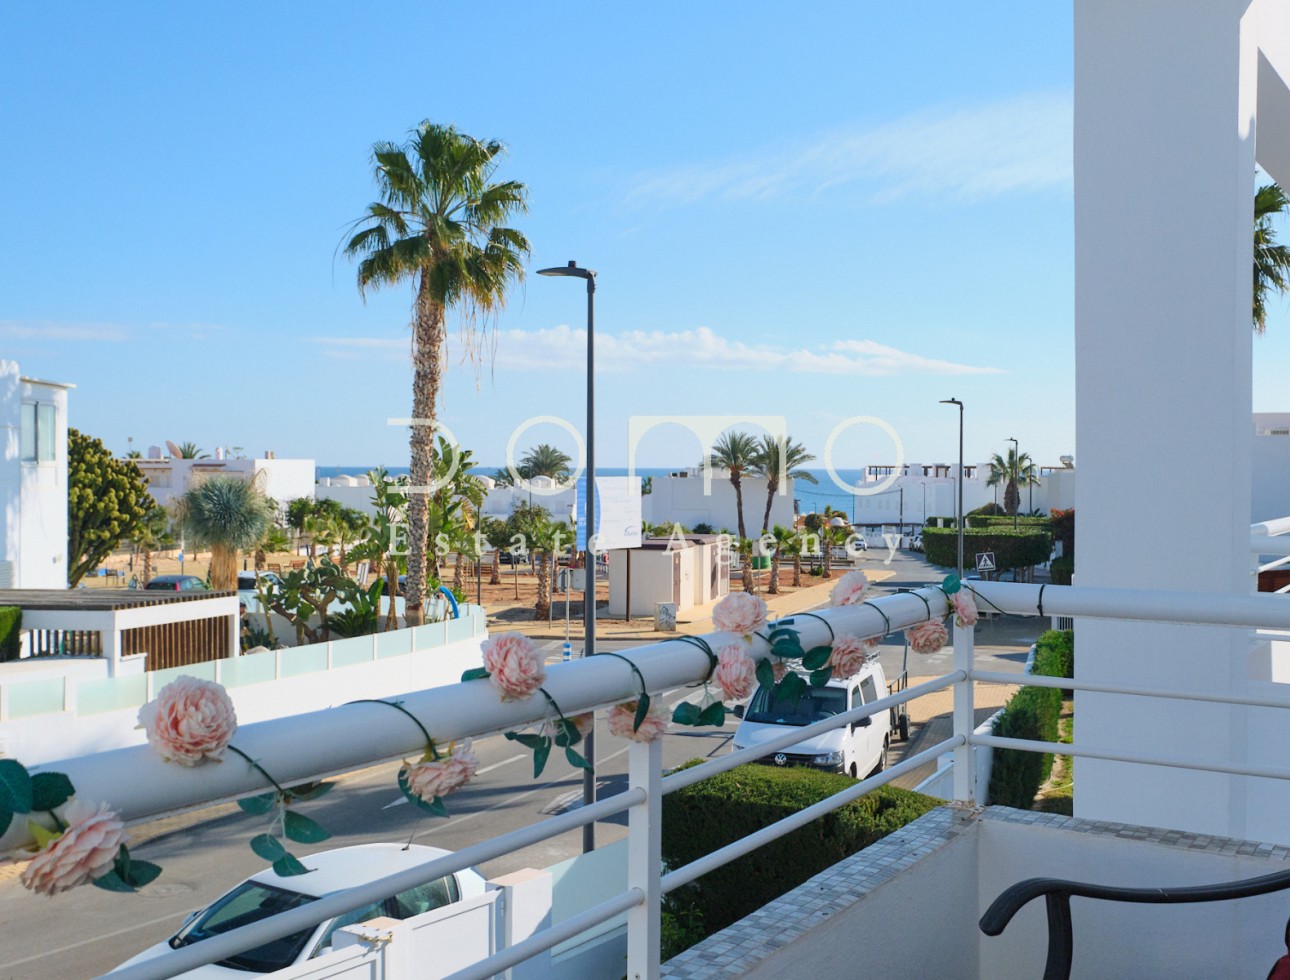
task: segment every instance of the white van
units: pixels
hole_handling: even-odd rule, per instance
[[[866,665],[859,673],[845,680],[831,680],[823,688],[808,687],[797,703],[775,699],[773,690],[759,686],[747,706],[736,706],[734,712],[741,720],[733,739],[733,750],[755,746],[794,727],[803,727],[888,696],[887,686],[881,665],[876,662]],[[779,766],[803,765],[860,778],[883,769],[892,735],[891,710],[883,710],[871,716],[779,750],[762,758],[760,762]]]

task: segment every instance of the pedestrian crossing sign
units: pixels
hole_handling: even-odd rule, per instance
[[[977,553],[975,557],[977,571],[982,572],[994,571],[996,569],[995,556],[993,552],[985,552],[983,553]]]

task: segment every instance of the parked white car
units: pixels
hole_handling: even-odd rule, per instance
[[[304,875],[281,877],[270,868],[248,878],[208,906],[190,914],[178,932],[168,940],[154,945],[122,965],[130,965],[303,905],[341,890],[361,885],[452,853],[429,846],[380,843],[351,846],[317,853],[301,859],[311,871]],[[305,961],[331,950],[333,934],[340,928],[381,916],[404,920],[485,891],[485,880],[475,869],[467,869],[405,891],[230,958],[181,975],[192,978],[232,978],[251,973],[270,973]]]
[[[824,687],[807,689],[797,703],[775,698],[773,689],[759,686],[747,706],[737,706],[734,713],[742,719],[734,735],[733,750],[752,747],[794,728],[809,725],[887,696],[888,690],[881,665],[874,661],[846,680],[832,680]],[[761,758],[760,762],[779,766],[802,765],[834,772],[846,772],[856,779],[883,770],[892,734],[891,711],[881,711],[875,715],[778,750]]]

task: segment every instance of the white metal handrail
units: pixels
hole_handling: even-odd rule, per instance
[[[987,671],[971,671],[970,676],[973,681],[1071,690],[1213,703],[1278,708],[1290,708],[1290,699],[1243,694],[1229,695],[1120,685],[1033,674],[1022,675]]]

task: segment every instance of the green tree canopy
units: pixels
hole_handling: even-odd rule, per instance
[[[555,447],[548,444],[540,444],[527,451],[520,461],[518,472],[526,479],[531,479],[536,476],[546,476],[556,480],[562,480],[569,475],[572,458]]]
[[[1276,183],[1259,187],[1256,193],[1254,208],[1255,225],[1254,238],[1253,291],[1253,325],[1256,332],[1263,333],[1266,327],[1267,298],[1271,292],[1284,293],[1290,286],[1290,246],[1278,243],[1272,220],[1273,216],[1290,213],[1290,201],[1281,187]]]
[[[133,461],[115,459],[100,440],[68,428],[68,584],[73,586],[94,569],[123,541],[133,537],[157,505],[147,490],[146,481]]]
[[[176,502],[176,522],[197,545],[209,547],[212,553],[210,572],[211,587],[218,590],[236,589],[236,559],[238,550],[256,547],[273,521],[274,514],[269,500],[253,482],[229,475],[218,475],[206,478],[195,484]]]

